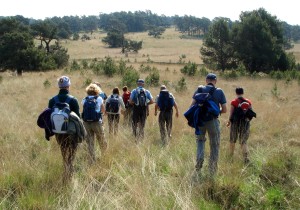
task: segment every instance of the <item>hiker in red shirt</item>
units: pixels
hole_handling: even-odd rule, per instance
[[[125,86],[121,89],[123,90],[122,98],[125,105],[126,110],[123,112],[124,118],[124,125],[131,126],[132,122],[132,112],[133,104],[132,106],[129,102],[129,100],[131,93],[130,91],[129,91],[127,86]]]
[[[239,87],[237,88],[236,89],[236,95],[237,97],[233,100],[231,102],[231,106],[230,111],[229,120],[227,123],[227,127],[231,126],[230,127],[230,157],[233,158],[233,156],[235,148],[235,144],[238,139],[241,146],[242,151],[245,165],[249,163],[249,153],[247,145],[247,141],[249,137],[250,131],[250,121],[252,117],[256,117],[256,115],[253,111],[252,108],[252,104],[250,100],[246,98],[243,97],[244,92],[243,88]]]

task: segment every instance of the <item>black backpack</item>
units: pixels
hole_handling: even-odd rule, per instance
[[[247,121],[251,121],[253,118],[254,116],[256,119],[256,114],[253,110],[249,102],[243,98],[241,97],[237,99],[239,100],[239,102],[238,107],[235,107],[231,118],[232,122],[239,123]]]
[[[88,122],[96,122],[100,120],[101,118],[101,113],[96,111],[97,100],[98,96],[90,97],[87,96],[83,105],[83,109],[82,116],[83,121]]]
[[[112,113],[118,113],[119,111],[119,96],[114,97],[112,94],[109,100],[109,103],[107,100],[106,105],[106,111]]]
[[[144,88],[140,88],[142,89],[137,89],[137,102],[136,106],[142,107],[146,107],[147,105],[146,99],[147,101],[145,90]]]
[[[172,110],[173,107],[175,103],[174,98],[170,95],[169,91],[165,91],[161,90],[158,99],[157,104],[161,111],[168,111]]]

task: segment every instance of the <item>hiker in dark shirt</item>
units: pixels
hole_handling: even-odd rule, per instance
[[[175,115],[178,119],[179,114],[177,104],[175,100],[175,98],[171,92],[170,94],[165,85],[162,85],[160,89],[160,94],[156,96],[155,103],[155,117],[157,114],[158,109],[160,111],[159,116],[158,123],[159,121],[160,132],[163,146],[164,146],[168,143],[171,138],[171,134],[173,117],[173,107],[174,107],[176,111]]]
[[[56,139],[60,147],[63,159],[64,168],[64,172],[63,181],[65,183],[70,180],[73,174],[74,168],[73,164],[78,144],[77,137],[73,135],[65,134],[55,134]],[[76,115],[80,116],[79,111],[79,106],[78,102],[76,98],[69,94],[70,85],[71,85],[70,79],[66,76],[63,76],[58,79],[58,82],[59,92],[57,96],[60,102],[64,102],[69,98],[69,102],[70,110],[77,114]],[[56,102],[54,97],[49,100],[48,107],[52,109]]]

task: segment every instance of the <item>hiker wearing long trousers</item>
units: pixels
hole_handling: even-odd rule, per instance
[[[90,164],[94,163],[96,159],[95,150],[95,137],[98,142],[101,151],[101,155],[103,155],[107,148],[107,142],[105,138],[104,131],[103,121],[102,117],[102,113],[105,113],[105,108],[103,103],[103,99],[99,95],[100,91],[101,91],[99,87],[95,84],[90,84],[86,89],[87,96],[82,99],[83,110],[82,114],[82,118],[84,122],[84,125],[87,131],[87,137],[86,139],[88,148],[89,156],[89,162]]]
[[[108,117],[109,134],[111,134],[115,135],[118,133],[118,129],[120,118],[120,116],[121,110],[125,110],[125,105],[122,98],[119,94],[119,88],[117,87],[115,87],[112,92],[112,95],[109,96],[106,101],[106,113]]]
[[[206,137],[206,133],[208,133],[209,139],[210,150],[209,165],[208,163],[209,168],[209,172],[211,176],[215,175],[217,171],[217,167],[219,155],[220,137],[220,124],[218,116],[210,115],[208,111],[204,107],[201,116],[204,116],[202,125],[198,127],[199,131],[196,135],[197,151],[196,166],[195,167],[197,172],[200,172],[203,165],[204,160],[204,156]],[[217,77],[214,73],[209,73],[206,77],[206,86],[199,86],[193,95],[193,99],[191,105],[192,107],[196,102],[195,96],[199,93],[208,93],[212,100],[217,106],[219,113],[226,113],[227,110],[226,105],[226,98],[224,93],[222,89],[215,87],[217,82]]]
[[[132,122],[133,135],[135,136],[136,140],[136,142],[138,142],[144,138],[144,129],[147,116],[148,115],[147,110],[149,105],[154,103],[153,98],[149,90],[144,89],[144,83],[145,83],[143,79],[138,79],[137,84],[137,88],[131,91],[131,95],[129,101],[129,103],[133,105]]]
[[[78,141],[77,136],[65,133],[59,133],[54,131],[57,142],[60,146],[62,156],[63,160],[64,169],[63,182],[65,183],[70,180],[72,176],[74,171],[74,167],[73,165],[78,145]],[[48,107],[49,108],[54,109],[52,108],[56,106],[56,104],[60,104],[67,103],[70,109],[70,111],[73,111],[79,118],[80,114],[79,109],[79,105],[77,99],[73,96],[69,94],[71,82],[68,76],[63,76],[58,79],[59,94],[55,96],[49,100]]]
[[[132,116],[133,104],[132,106],[129,102],[129,100],[131,93],[130,91],[129,91],[127,86],[123,86],[122,90],[123,90],[122,98],[125,105],[126,110],[123,112],[124,120],[124,125],[127,126],[131,126],[132,124]]]
[[[233,158],[235,147],[235,143],[236,143],[238,139],[241,146],[243,156],[244,164],[248,164],[250,160],[249,159],[249,153],[247,145],[247,142],[249,138],[250,130],[250,122],[254,116],[255,117],[256,117],[256,113],[252,110],[252,104],[250,100],[246,98],[243,97],[244,91],[244,89],[240,87],[237,87],[235,91],[236,93],[236,98],[231,101],[231,105],[230,110],[229,119],[227,123],[227,127],[230,127],[230,142],[229,151],[230,159],[233,160]]]
[[[158,120],[159,124],[161,138],[163,146],[167,145],[169,141],[171,138],[172,125],[173,117],[173,107],[174,107],[176,111],[175,115],[178,119],[179,114],[178,107],[174,97],[173,94],[168,91],[165,85],[160,86],[160,94],[156,96],[155,103],[155,116],[157,116],[157,111],[159,110],[160,111]]]

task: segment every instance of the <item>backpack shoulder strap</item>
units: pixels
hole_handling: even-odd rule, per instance
[[[213,86],[209,92],[210,96],[211,94],[211,97],[216,89],[215,86],[214,88]]]
[[[201,84],[199,87],[198,85],[197,93],[202,93],[203,91],[203,86]]]

